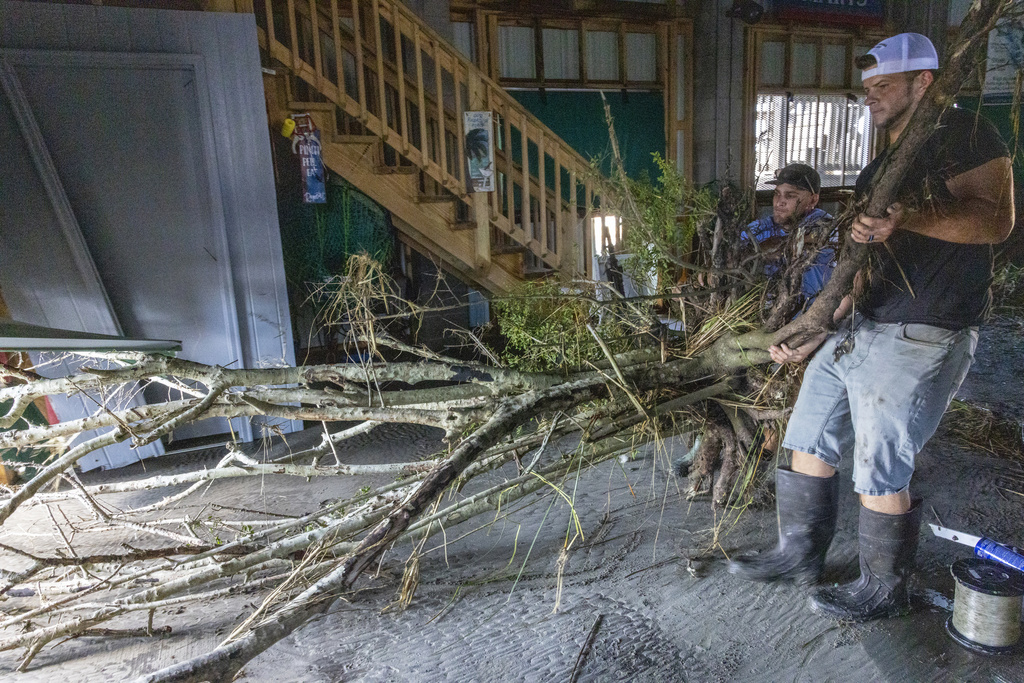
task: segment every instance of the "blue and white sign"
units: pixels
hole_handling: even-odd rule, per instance
[[[884,0],[775,0],[774,4],[778,18],[783,19],[810,21],[821,24],[868,25],[880,25],[884,18]]]
[[[297,124],[291,137],[292,141],[292,151],[300,157],[304,203],[326,203],[327,199],[324,167],[321,154],[321,140],[320,133],[309,114],[300,114],[291,116]]]

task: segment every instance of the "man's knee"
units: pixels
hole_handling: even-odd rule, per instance
[[[795,449],[792,453],[791,469],[795,472],[811,476],[828,478],[835,474],[836,469],[813,455]]]

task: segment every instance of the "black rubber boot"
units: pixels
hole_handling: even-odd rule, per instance
[[[912,572],[918,543],[922,512],[920,499],[912,502],[911,508],[907,513],[895,515],[881,513],[860,507],[859,536],[861,577],[853,582],[835,587],[821,588],[811,599],[811,608],[816,612],[839,619],[854,621],[865,621],[903,614],[909,611],[907,581]]]
[[[779,538],[777,547],[764,553],[738,557],[729,563],[728,572],[744,579],[756,581],[792,581],[802,586],[817,582],[823,570],[824,560],[836,529],[839,485],[838,473],[826,478],[809,476],[779,467],[776,478],[776,495]]]

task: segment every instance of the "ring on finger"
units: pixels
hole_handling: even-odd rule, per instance
[[[870,235],[869,236],[867,242],[872,242],[874,239],[874,235],[872,234]]]

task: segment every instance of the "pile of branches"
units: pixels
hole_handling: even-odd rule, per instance
[[[64,552],[42,553],[4,541],[0,594],[75,581],[72,593],[47,595],[37,606],[0,618],[0,651],[24,648],[23,669],[46,644],[76,636],[114,634],[106,623],[135,613],[143,617],[137,633],[152,633],[155,613],[192,601],[210,601],[246,585],[270,591],[264,603],[213,651],[141,678],[146,681],[227,681],[253,658],[330,606],[399,538],[418,539],[524,496],[644,443],[702,429],[705,441],[690,474],[690,492],[709,490],[720,505],[737,498],[739,478],[763,422],[781,417],[781,392],[770,389],[767,346],[798,343],[833,327],[832,314],[866,260],[866,248],[846,239],[833,276],[810,310],[790,324],[801,270],[816,254],[785,244],[789,267],[774,285],[763,283],[763,255],[738,246],[747,214],[737,196],[721,192],[715,201],[689,201],[666,191],[664,207],[624,195],[622,214],[650,244],[688,223],[707,257],[695,263],[669,243],[655,270],[685,269],[706,275],[632,301],[583,283],[559,282],[558,293],[535,298],[553,311],[572,304],[573,344],[556,328],[558,353],[511,364],[488,351],[489,360],[463,363],[389,338],[380,323],[404,314],[370,263],[354,268],[337,294],[337,308],[355,342],[367,351],[367,362],[290,368],[226,369],[170,357],[119,353],[95,354],[73,375],[45,378],[9,369],[0,372],[20,379],[0,390],[0,400],[9,406],[0,428],[13,427],[31,402],[46,396],[81,393],[102,407],[88,418],[0,433],[0,449],[48,447],[57,454],[23,485],[7,487],[0,496],[0,526],[38,507],[75,497],[93,514],[95,523],[151,536],[162,543],[111,554],[88,554],[75,547],[73,534],[64,534]],[[84,485],[73,466],[88,453],[123,440],[142,447],[188,423],[213,417],[356,423],[310,450],[275,461],[259,460],[232,448],[215,469],[101,485]],[[215,538],[183,520],[166,520],[160,514],[215,480],[268,474],[302,477],[389,476],[390,482],[361,488],[358,494],[297,516],[238,521],[236,534]],[[968,77],[996,17],[1010,6],[1003,0],[981,0],[964,21],[961,42],[879,174],[867,201],[854,209],[880,217],[894,200],[896,187],[945,108]],[[335,455],[340,442],[396,421],[443,429],[449,448],[432,459],[393,464],[346,464]],[[120,511],[103,502],[104,495],[175,487],[147,506]],[[178,398],[130,408],[124,400],[152,383],[176,388]],[[512,474],[496,485],[469,487],[473,494],[447,497],[481,474],[499,469]],[[687,324],[683,334],[671,335],[652,308],[657,302]],[[384,362],[386,347],[416,360]],[[77,435],[96,433],[67,447]]]

